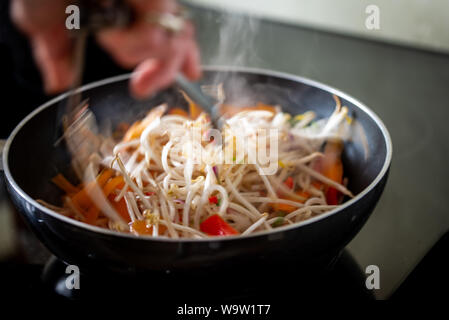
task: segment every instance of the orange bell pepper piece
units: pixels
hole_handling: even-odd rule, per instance
[[[174,108],[170,110],[169,110],[168,114],[173,115],[177,115],[182,116],[188,118],[189,118],[189,116],[188,112],[183,109],[179,108]]]
[[[151,225],[147,225],[147,223],[143,220],[135,220],[130,226],[130,231],[138,235],[152,235],[153,233],[153,226]],[[163,225],[159,224],[158,229],[158,235],[160,235],[164,233],[166,229],[167,228]]]

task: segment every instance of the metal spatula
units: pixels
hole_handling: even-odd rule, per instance
[[[219,106],[223,103],[224,95],[222,91],[220,86],[201,86],[188,80],[182,75],[178,74],[175,80],[177,86],[182,90],[197,104],[206,112],[210,115],[213,126],[218,129],[221,129],[223,125],[223,120],[220,116],[219,110]],[[204,91],[207,91],[208,94],[205,94]]]

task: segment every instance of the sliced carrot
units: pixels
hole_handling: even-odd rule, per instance
[[[185,99],[188,103],[189,107],[189,112],[190,118],[195,120],[203,111],[187,94],[183,91],[181,91],[182,94]]]
[[[73,194],[79,192],[79,189],[72,184],[61,174],[57,174],[56,176],[51,179],[52,182],[67,194]]]
[[[277,203],[275,204],[274,205],[274,209],[278,211],[281,211],[289,213],[295,210],[297,207],[292,206],[287,204],[281,203]]]
[[[109,169],[105,169],[98,175],[96,180],[97,180],[98,185],[102,188],[110,178],[113,175],[114,171],[115,170]]]
[[[137,234],[138,235],[152,235],[153,231],[153,230],[152,226],[148,227],[145,221],[141,220],[137,220],[133,222],[130,227],[131,231]]]
[[[188,118],[189,118],[189,116],[188,112],[183,109],[179,108],[174,108],[170,110],[169,110],[168,114],[173,115],[177,115],[182,116]]]
[[[161,224],[159,224],[158,229],[158,235],[161,235],[165,233],[167,229],[167,227]]]
[[[141,121],[135,121],[126,132],[123,139],[124,142],[130,141],[139,137],[143,131],[142,124],[141,126]]]
[[[82,214],[85,219],[87,215],[87,211],[83,208],[76,202],[75,203],[72,199],[72,205],[75,207],[76,211],[77,211]]]
[[[343,144],[340,142],[328,142],[325,147],[324,151],[323,166],[323,174],[334,181],[341,184],[343,180],[343,165],[341,159],[341,155],[343,148]],[[329,205],[336,205],[339,203],[340,193],[338,190],[332,187],[327,187],[325,192],[326,200]]]
[[[108,197],[108,199],[114,208],[121,217],[128,223],[131,221],[128,211],[125,199],[123,198],[122,197],[119,201],[115,201],[115,196],[114,194],[110,194]]]
[[[268,111],[274,113],[276,112],[276,107],[271,105],[265,104],[260,102],[254,107],[256,111],[257,110],[261,110]]]
[[[312,184],[312,186],[319,190],[322,190],[323,186],[323,183],[319,181],[314,181],[310,184]]]
[[[287,178],[284,183],[289,189],[293,189],[294,181],[292,177],[291,176]]]
[[[124,179],[123,181],[119,183],[116,187],[116,189],[120,189],[120,190],[124,188],[126,183],[125,183]],[[143,183],[144,187],[146,184],[147,183]],[[129,191],[131,188],[128,188]]]
[[[85,222],[89,224],[95,224],[95,223],[98,218],[100,211],[95,205],[92,205],[89,209],[85,214]]]
[[[341,159],[341,155],[343,148],[343,144],[340,142],[336,142],[330,141],[326,143],[324,150],[324,157],[318,158],[314,165],[314,169],[322,174],[328,178],[336,182],[341,184],[343,180],[343,165]],[[324,186],[324,191],[326,196],[326,200],[329,205],[334,205],[338,204],[340,196],[340,192],[334,188],[328,186]],[[322,183],[316,181],[313,183],[317,183],[322,187]]]
[[[298,200],[294,200],[301,203],[303,203],[311,196],[310,193],[309,193],[305,191],[299,190],[301,191],[297,191],[296,194],[297,195],[306,199],[304,201]]]
[[[100,180],[99,185],[100,185],[104,184],[103,191],[104,194],[107,198],[111,193],[111,192],[115,190],[119,184],[123,183],[123,178],[122,176],[118,176],[111,179],[105,184],[103,182],[105,179],[109,174],[110,173],[107,173],[100,176],[99,179]],[[100,212],[100,209],[97,208],[95,204],[94,205],[91,199],[91,201],[90,206],[87,212],[86,217],[86,222],[92,224],[94,224],[97,219]],[[115,202],[116,201],[113,201],[113,206]],[[126,204],[125,202],[125,206],[126,208]],[[126,219],[126,215],[124,218]],[[128,218],[129,220],[129,215]]]
[[[259,102],[258,104],[254,106],[244,107],[240,107],[232,105],[227,104],[223,104],[220,108],[220,110],[222,114],[230,117],[242,111],[261,110],[272,112],[274,113],[277,109],[273,106],[265,104]]]
[[[274,203],[270,204],[273,209],[289,213],[294,211],[294,210],[298,209],[298,207],[287,204],[281,203]],[[306,199],[310,197],[309,193],[304,191],[298,190],[296,193],[295,191],[296,195],[297,195]],[[297,200],[299,199],[287,196],[282,196],[279,198],[289,200],[301,203],[303,203],[306,201]]]
[[[153,226],[151,225],[147,225],[146,221],[140,220],[135,220],[131,225],[131,232],[132,232],[138,235],[152,235],[153,233]],[[167,228],[163,225],[159,224],[158,229],[158,233],[159,235],[164,233],[166,229]]]
[[[95,184],[98,184],[100,188],[104,188],[103,187],[112,175],[115,172],[111,169],[104,170],[97,176],[96,181],[91,182],[81,190],[75,194],[72,198],[72,202],[77,204],[81,208],[88,210],[92,204],[92,201],[90,197],[90,194]]]
[[[322,173],[327,177],[332,180],[336,182],[341,183],[343,178],[343,165],[341,159],[341,154],[343,146],[342,143],[328,142],[325,147],[324,151],[324,155],[322,163]]]
[[[195,119],[199,118],[198,117],[202,112],[202,110],[197,104],[193,103],[189,103],[189,110],[190,118]]]
[[[103,188],[103,192],[106,197],[108,197],[111,193],[113,191],[118,188],[119,185],[124,183],[124,181],[123,176],[116,176],[108,181],[107,183]]]
[[[87,186],[73,196],[71,201],[84,209],[88,209],[91,204],[91,200],[89,196],[88,197],[89,191],[88,193],[89,186]]]
[[[230,117],[244,110],[244,108],[239,107],[231,105],[225,104],[224,104],[220,106],[220,110],[222,114]]]
[[[122,140],[124,142],[130,141],[139,138],[142,133],[147,126],[153,122],[156,118],[161,117],[164,113],[167,107],[163,106],[159,106],[151,110],[150,111],[144,119],[134,122],[125,134]]]
[[[84,215],[86,219],[85,222],[90,224],[94,224],[98,217],[100,212],[100,209],[96,207],[89,195],[95,183],[102,187],[104,195],[107,197],[119,186],[124,184],[123,177],[119,176],[109,179],[113,173],[114,170],[106,169],[97,177],[96,182],[92,182],[87,186],[72,197],[72,201],[80,210]]]

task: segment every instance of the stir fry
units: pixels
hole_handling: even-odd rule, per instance
[[[338,98],[334,96],[337,106],[330,117],[319,120],[312,111],[293,116],[282,111],[280,107],[262,104],[242,108],[223,104],[220,109],[225,119],[220,138],[211,134],[214,130],[207,115],[189,100],[189,111],[179,108],[169,109],[166,105],[157,106],[149,111],[145,118],[133,123],[118,142],[110,138],[100,137],[101,143],[98,153],[90,157],[89,164],[83,169],[85,178],[82,183],[76,184],[71,182],[60,173],[51,180],[64,192],[62,199],[63,207],[58,207],[39,200],[37,201],[64,215],[88,224],[122,232],[157,237],[182,238],[203,238],[213,236],[246,235],[300,222],[329,211],[340,205],[345,199],[354,196],[348,189],[341,157],[345,141],[349,136],[351,121],[346,107],[342,106]],[[262,163],[255,155],[262,151],[268,154],[274,150],[277,154],[270,166],[275,170],[267,174]],[[243,137],[252,148],[239,148],[238,137]],[[264,145],[257,144],[262,135],[268,143]],[[196,144],[195,135],[199,135],[200,139]]]

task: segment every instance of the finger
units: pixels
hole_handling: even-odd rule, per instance
[[[166,44],[168,40],[167,34],[160,28],[146,24],[141,24],[125,30],[119,30],[113,29],[109,30],[105,30],[97,34],[97,39],[102,46],[107,50],[120,65],[126,68],[130,68],[134,67],[145,59],[150,58],[159,58],[164,56],[163,51],[166,50]]]
[[[148,60],[139,65],[136,69],[130,83],[132,93],[138,98],[143,98],[148,96],[155,92],[168,86],[172,83],[182,64],[182,60],[183,56],[181,52],[175,51],[172,56],[165,60],[159,61],[157,67],[151,64],[155,62],[148,62]]]
[[[166,43],[174,43],[173,47],[180,51],[184,46],[185,48],[183,51],[193,50],[192,55],[188,60],[199,65],[199,52],[191,38],[194,32],[187,30],[175,36],[170,35],[159,27],[149,27],[147,34],[137,35],[131,35],[129,36],[135,39],[131,40],[122,38],[127,36],[120,35],[115,39],[110,38],[108,40],[114,48],[110,51],[115,60],[122,66],[126,68],[132,68],[148,58],[156,58],[164,60],[167,56],[169,50],[172,50]],[[193,78],[196,71],[191,67],[189,70]],[[185,46],[187,42],[191,42],[191,46]],[[178,45],[177,43],[181,43],[183,45]],[[113,37],[115,36],[109,35],[107,35]]]
[[[72,59],[72,42],[64,35],[56,32],[54,33],[45,35],[41,35],[34,38],[32,42],[35,59],[42,73],[45,90],[48,93],[55,93],[67,89],[73,83],[74,77],[74,73]]]
[[[199,79],[200,78],[202,73],[200,63],[200,54],[198,48],[195,43],[191,42],[190,42],[186,50],[186,54],[184,62],[182,69],[182,71],[189,79],[194,81]]]
[[[130,88],[133,95],[138,98],[146,96],[147,90],[147,83],[152,76],[156,74],[161,67],[160,61],[156,59],[147,59],[137,66],[133,73],[131,77],[130,84]]]

